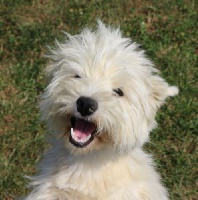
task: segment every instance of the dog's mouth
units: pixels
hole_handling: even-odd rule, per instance
[[[87,146],[92,142],[97,131],[97,126],[93,123],[83,119],[72,116],[71,119],[71,132],[69,138],[70,143],[79,148],[82,148]]]

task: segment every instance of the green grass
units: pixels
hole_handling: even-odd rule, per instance
[[[169,189],[171,200],[198,200],[197,187],[198,181],[197,164],[198,157],[197,150],[197,138],[198,126],[197,119],[198,107],[197,102],[198,86],[197,82],[198,64],[198,15],[197,11],[198,1],[194,0],[166,0],[162,1],[150,0],[135,1],[125,0],[69,1],[59,0],[55,1],[49,0],[0,0],[0,118],[0,199],[10,200],[27,193],[25,174],[31,175],[35,173],[35,164],[39,161],[46,146],[44,139],[45,127],[39,123],[39,112],[37,108],[38,96],[44,89],[43,70],[47,61],[43,57],[47,44],[53,44],[55,38],[62,39],[62,30],[72,33],[79,33],[83,26],[95,26],[97,17],[110,24],[120,25],[125,35],[130,37],[141,44],[155,63],[158,69],[162,70],[162,75],[171,84],[177,85],[180,90],[179,96],[169,100],[157,115],[158,128],[151,133],[151,143],[146,145],[146,149],[154,154],[158,169],[162,175],[164,183]]]

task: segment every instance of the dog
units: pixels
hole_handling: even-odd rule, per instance
[[[55,47],[49,48],[49,52],[46,56],[52,61],[46,69],[48,84],[41,98],[40,105],[42,119],[46,121],[53,138],[50,142],[52,146],[45,155],[39,166],[39,174],[31,178],[32,191],[24,200],[169,200],[168,192],[161,182],[160,175],[156,172],[152,157],[143,151],[142,146],[148,141],[150,132],[156,127],[155,116],[158,109],[164,102],[166,98],[178,94],[178,87],[169,85],[165,80],[159,76],[159,72],[137,43],[132,42],[130,38],[123,37],[120,29],[105,25],[99,19],[96,31],[86,28],[78,35],[73,36],[67,33],[65,41],[60,44],[57,40]]]

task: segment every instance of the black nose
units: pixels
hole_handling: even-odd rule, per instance
[[[83,97],[83,96],[79,98],[78,99],[76,102],[77,106],[77,110],[81,115],[82,116],[88,116],[92,114],[96,111],[98,107],[98,103],[93,99],[88,97]]]

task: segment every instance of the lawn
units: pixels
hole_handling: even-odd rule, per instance
[[[39,111],[37,107],[39,96],[43,91],[45,84],[43,73],[47,61],[44,57],[47,45],[53,45],[55,38],[63,40],[63,30],[72,34],[80,32],[84,26],[94,27],[98,18],[109,24],[120,25],[124,35],[141,44],[147,54],[161,71],[163,77],[170,83],[179,87],[180,91],[178,96],[168,100],[157,115],[158,128],[151,133],[151,140],[149,144],[145,145],[145,149],[153,154],[159,171],[162,175],[164,184],[168,187],[171,200],[198,200],[198,194],[198,160],[197,143],[198,123],[197,119],[198,107],[198,82],[198,0],[166,0],[162,1],[156,0],[82,0],[69,1],[59,0],[0,0],[0,200],[11,200],[28,192],[26,180],[23,175],[31,175],[35,173],[35,164],[41,159],[42,153],[47,147],[44,138],[46,130],[45,126],[39,122]]]

